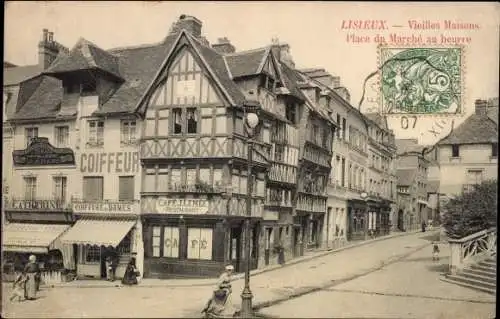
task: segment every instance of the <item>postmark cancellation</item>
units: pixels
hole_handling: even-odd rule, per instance
[[[407,47],[401,46],[393,47],[385,45],[380,45],[378,51],[379,99],[382,113],[386,115],[400,115],[411,114],[419,117],[429,115],[433,116],[440,115],[457,115],[464,114],[464,77],[465,73],[464,54],[464,47],[460,46],[440,47]]]

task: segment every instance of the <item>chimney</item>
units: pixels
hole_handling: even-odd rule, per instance
[[[218,52],[222,54],[226,54],[233,53],[235,52],[235,48],[225,36],[224,38],[220,38],[218,39],[218,43],[212,45],[212,48]]]
[[[179,18],[172,26],[170,32],[170,34],[174,34],[178,33],[183,29],[190,33],[192,35],[198,38],[202,38],[201,37],[202,22],[198,19],[196,17],[183,14],[179,17]]]
[[[38,47],[39,50],[38,55],[39,66],[45,70],[49,67],[56,58],[61,51],[66,53],[70,51],[60,44],[54,41],[54,33],[50,32],[46,29],[43,29],[42,40],[39,42]]]
[[[290,53],[290,47],[288,44],[284,43],[280,44],[278,39],[276,38],[275,37],[272,41],[272,49],[273,53],[277,58],[280,61],[285,64],[289,67],[293,69],[295,69],[295,64],[292,57]]]
[[[485,100],[477,99],[475,102],[475,114],[482,115],[486,115],[488,106],[488,104],[487,100]]]

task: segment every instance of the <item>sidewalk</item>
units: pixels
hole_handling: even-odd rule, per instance
[[[250,272],[252,277],[275,270],[285,268],[292,265],[309,261],[325,256],[365,245],[398,237],[407,236],[421,232],[419,231],[413,231],[409,232],[395,232],[389,235],[363,241],[348,242],[345,246],[335,249],[325,249],[306,252],[303,256],[295,258],[282,265],[273,265],[254,270]],[[154,279],[146,278],[139,281],[139,285],[143,287],[199,287],[212,286],[216,284],[217,278],[191,279]],[[113,282],[102,280],[77,280],[58,284],[47,285],[48,287],[67,288],[112,288],[122,286],[120,280]],[[244,278],[244,273],[238,273],[233,276],[233,281],[242,281]],[[432,234],[436,232],[434,229],[432,232],[426,232],[426,234]]]

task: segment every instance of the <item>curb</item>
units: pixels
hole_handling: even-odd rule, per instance
[[[291,300],[295,299],[308,294],[316,292],[336,286],[344,283],[364,276],[379,270],[387,266],[397,262],[421,250],[430,245],[428,242],[415,248],[408,252],[402,254],[390,259],[388,262],[382,261],[380,265],[376,266],[357,274],[351,275],[347,277],[327,283],[323,285],[312,287],[307,287],[296,292],[288,296],[275,298],[276,299],[261,302],[253,306],[253,310],[257,312],[263,309]],[[275,316],[267,316],[266,314],[262,314],[270,318],[280,318]]]
[[[359,247],[373,243],[394,238],[412,235],[421,232],[420,230],[415,230],[413,231],[403,232],[379,237],[350,244],[344,246],[336,249],[331,249],[321,252],[300,258],[293,259],[283,265],[274,265],[259,269],[254,270],[250,272],[251,277],[300,263],[309,261],[334,253],[340,252],[349,249]],[[169,284],[167,279],[166,281],[155,284],[146,284],[139,282],[139,287],[152,288],[160,287],[171,288],[198,287],[203,287],[212,286],[216,284],[217,279],[212,279],[212,282],[202,283],[174,284]],[[69,284],[57,284],[53,285],[40,285],[44,288],[115,288],[128,287],[121,284],[110,285],[94,284],[68,285]],[[244,279],[244,273],[233,276],[233,281],[242,280]],[[427,232],[431,234],[438,231],[436,230]]]

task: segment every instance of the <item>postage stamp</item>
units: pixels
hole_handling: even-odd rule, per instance
[[[401,114],[434,115],[459,114],[463,113],[463,85],[464,79],[463,56],[463,47],[423,47],[413,48],[381,46],[379,54],[379,76],[381,111],[385,114]]]

